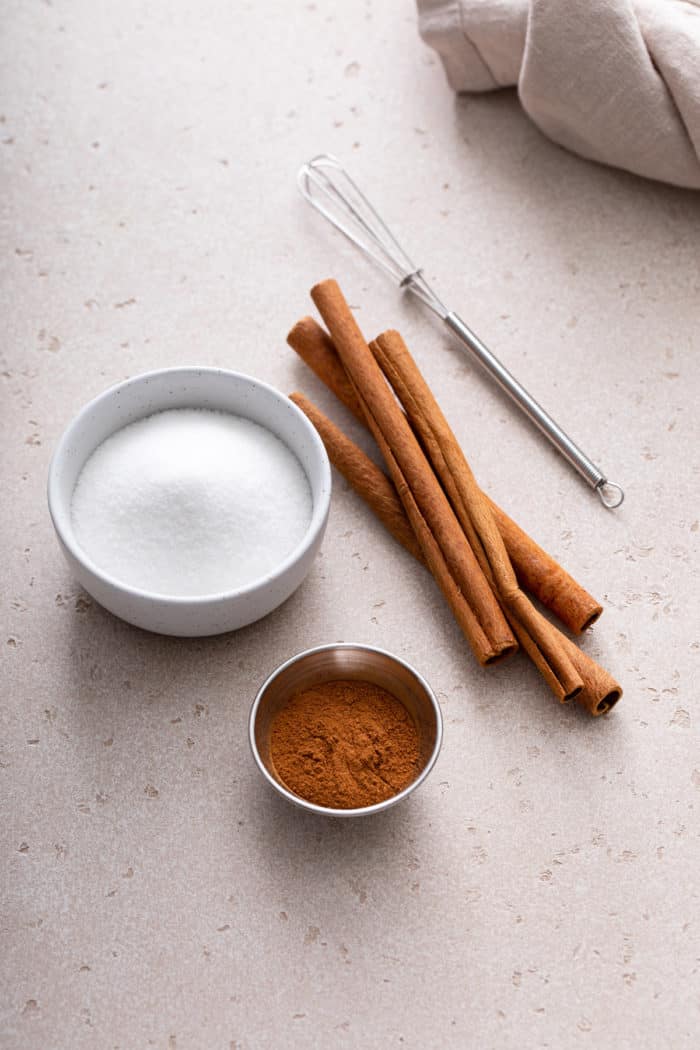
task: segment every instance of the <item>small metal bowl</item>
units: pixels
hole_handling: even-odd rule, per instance
[[[436,698],[427,682],[407,663],[386,651],[361,644],[343,643],[321,646],[307,650],[286,661],[267,678],[254,700],[249,719],[249,740],[255,762],[268,783],[288,801],[310,812],[327,816],[346,817],[366,816],[386,810],[411,794],[427,777],[436,762],[442,739],[442,715]],[[422,767],[415,779],[400,792],[388,799],[370,806],[351,809],[341,809],[319,806],[290,791],[283,783],[275,770],[270,751],[270,728],[274,716],[298,691],[339,679],[369,682],[387,690],[403,704],[412,716],[418,729]]]

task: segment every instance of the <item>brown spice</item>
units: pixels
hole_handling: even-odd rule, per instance
[[[520,588],[490,505],[480,489],[458,442],[428,385],[398,332],[389,331],[382,334],[370,347],[422,442],[426,456],[445,491],[486,578],[499,598],[506,617],[521,645],[532,659],[560,701],[573,700],[583,689],[583,682],[562,640],[563,636],[534,606]]]
[[[311,296],[327,326],[373,435],[381,452],[427,563],[481,664],[491,664],[516,650],[518,646],[497,599],[451,506],[443,489],[363,336],[336,281],[329,279],[312,287]],[[454,593],[461,594],[465,601],[453,606]]]
[[[562,703],[575,697],[594,717],[609,712],[623,693],[613,678],[551,624],[530,603],[520,588],[525,587],[577,634],[595,621],[603,609],[480,490],[438,405],[397,332],[389,332],[367,345],[335,281],[326,281],[312,288],[311,295],[330,331],[330,336],[308,317],[291,330],[287,341],[374,436],[392,478],[390,482],[358,448],[300,394],[292,397],[318,428],[333,462],[404,547],[428,566],[482,665],[500,657],[484,616],[487,606],[479,600],[477,567],[500,606],[516,638]],[[459,544],[452,525],[457,525],[474,565],[457,556]],[[419,461],[422,456],[433,478],[450,501],[444,504]],[[374,355],[374,370],[366,357]],[[410,531],[421,549],[417,552]]]
[[[602,613],[602,606],[500,508],[487,497],[519,583],[548,608],[574,633],[579,634],[594,623]],[[372,508],[396,538],[414,554],[415,537],[393,486],[366,458],[347,438],[335,428],[327,437],[319,430],[332,460],[334,464]],[[322,381],[355,416],[361,424],[366,425],[363,409],[348,378],[333,342],[321,326],[309,316],[294,325],[288,336],[289,344]],[[374,476],[379,475],[379,495],[374,494]],[[321,416],[322,425],[331,422]],[[342,438],[345,442],[345,449],[340,448]],[[308,403],[301,408],[307,414]],[[317,419],[311,419],[318,430]],[[358,464],[358,453],[363,464]]]
[[[272,722],[270,743],[272,763],[278,775],[288,789],[310,802],[329,808],[348,809],[370,806],[390,798],[405,788],[419,772],[419,741],[417,728],[410,714],[399,700],[381,687],[366,681],[335,680],[298,692],[277,714]]]

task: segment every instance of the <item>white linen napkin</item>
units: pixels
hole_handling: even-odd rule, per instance
[[[420,32],[426,42],[441,55],[450,85],[458,92],[480,92],[516,85],[523,108],[543,132],[560,144],[584,156],[655,179],[700,189],[700,0],[417,0]]]

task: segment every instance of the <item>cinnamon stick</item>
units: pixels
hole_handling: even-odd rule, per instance
[[[520,627],[519,639],[528,638],[526,649],[559,700],[563,702],[576,696],[583,689],[583,683],[565,647],[561,645],[561,634],[534,607],[519,587],[493,514],[447,421],[399,333],[390,330],[370,344],[370,349],[400,401],[434,471],[445,490],[473,551],[485,575],[500,598],[509,621],[514,630]]]
[[[397,541],[420,562],[425,563],[421,550],[393,484],[378,466],[302,393],[296,392],[289,396],[311,421],[323,441],[331,462],[366,503]]]
[[[312,289],[311,296],[326,324],[371,431],[380,449],[424,556],[446,598],[453,604],[453,583],[464,598],[471,615],[462,625],[480,664],[489,664],[518,647],[515,639],[468,542],[404,415],[395,400],[336,282],[328,279]]]
[[[496,504],[496,503],[488,499],[519,583],[552,612],[564,625],[577,634],[591,626],[602,613],[602,607],[581,585],[523,530]],[[294,326],[288,336],[288,342],[314,372],[362,424],[366,425],[361,406],[349,381],[332,340],[320,325],[312,317],[305,317]]]
[[[298,321],[288,333],[287,342],[307,365],[350,411],[363,426],[367,425],[362,409],[340,359],[332,339],[313,317],[306,316]]]
[[[593,625],[604,611],[602,605],[588,592],[548,553],[541,547],[491,499],[487,497],[520,585],[535,597],[559,619],[573,633],[580,634]]]
[[[612,709],[622,696],[622,688],[610,674],[583,651],[570,639],[563,636],[563,642],[584,683],[584,687],[582,691],[576,698],[577,703],[581,704],[589,713],[595,717],[605,714]]]
[[[322,439],[332,462],[380,519],[388,530],[421,564],[425,565],[425,560],[414,538],[410,523],[392,484],[380,468],[375,464],[314,405],[303,394],[289,395],[314,424]],[[609,674],[564,636],[563,642],[583,682],[583,689],[574,699],[596,717],[605,713],[612,708],[622,694],[619,686]],[[516,629],[516,637],[529,656],[531,641],[526,632]],[[540,668],[548,685],[553,686],[546,668]],[[464,602],[462,596],[453,592],[453,603]],[[467,615],[463,609],[461,616]]]

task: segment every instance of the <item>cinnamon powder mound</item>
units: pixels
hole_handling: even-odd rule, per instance
[[[420,757],[418,732],[412,717],[402,703],[386,690],[366,681],[335,680],[298,692],[276,715],[271,726],[271,758],[278,775],[288,789],[308,801],[324,807],[343,809],[366,807],[390,798],[405,788],[419,772]]]

